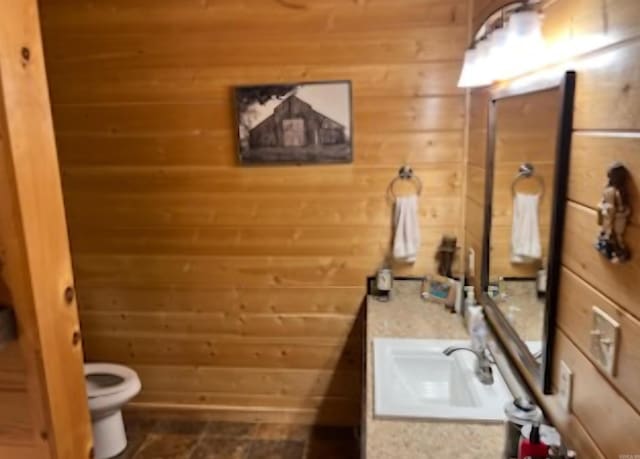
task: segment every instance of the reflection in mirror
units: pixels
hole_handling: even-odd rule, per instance
[[[484,293],[481,300],[488,320],[508,352],[532,378],[539,381],[545,394],[551,393],[552,359],[556,325],[556,317],[567,192],[567,180],[571,147],[576,72],[566,72],[557,78],[553,76],[526,83],[515,81],[493,88],[489,102],[486,173],[485,178],[485,205],[481,282]]]
[[[495,148],[493,160],[493,187],[488,289],[499,308],[523,341],[527,343],[533,355],[539,354],[544,332],[546,297],[546,278],[552,215],[557,133],[561,98],[559,88],[546,90],[499,99],[495,103]]]

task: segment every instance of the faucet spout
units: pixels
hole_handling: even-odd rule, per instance
[[[467,347],[461,346],[450,346],[443,350],[443,354],[447,356],[448,356],[457,351],[458,351],[462,350],[471,352],[476,355],[477,359],[481,359],[485,358],[485,356],[479,352],[473,349]]]
[[[494,383],[493,372],[491,362],[487,356],[484,348],[480,352],[470,348],[462,346],[450,346],[443,350],[443,355],[449,356],[455,352],[462,350],[471,352],[476,356],[475,375],[483,385],[490,385]]]

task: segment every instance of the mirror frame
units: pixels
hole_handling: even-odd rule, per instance
[[[487,319],[511,357],[520,361],[521,365],[541,387],[544,394],[551,394],[551,374],[553,349],[555,340],[556,318],[564,229],[571,147],[576,76],[575,71],[568,71],[559,76],[538,79],[524,82],[516,80],[506,85],[497,87],[491,91],[489,100],[486,163],[485,202],[483,244],[481,283],[482,289],[481,299]],[[554,184],[552,198],[552,214],[547,273],[547,290],[542,339],[542,363],[537,361],[492,298],[488,295],[491,240],[491,226],[493,207],[493,191],[496,139],[496,103],[502,99],[544,91],[552,89],[559,89],[560,105],[556,143],[556,162],[554,172]]]

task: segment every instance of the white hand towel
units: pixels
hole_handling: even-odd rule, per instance
[[[393,258],[400,262],[415,263],[420,244],[420,229],[418,219],[418,199],[417,195],[397,197],[394,208],[394,227],[393,250]]]
[[[513,202],[513,213],[511,247],[511,263],[532,263],[541,259],[542,253],[540,239],[539,219],[538,215],[539,211],[539,202],[540,196],[536,194],[528,194],[516,193]]]

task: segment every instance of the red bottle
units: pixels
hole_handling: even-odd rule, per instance
[[[549,446],[540,441],[539,425],[532,425],[529,439],[521,438],[519,446],[519,450],[518,459],[532,458],[533,459],[544,459],[548,457]]]

